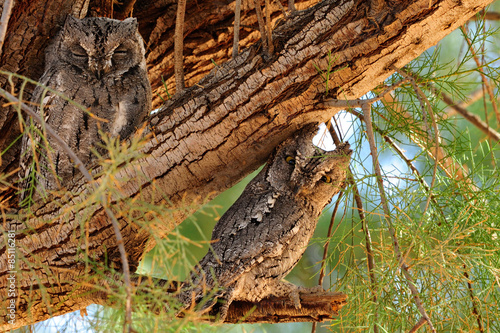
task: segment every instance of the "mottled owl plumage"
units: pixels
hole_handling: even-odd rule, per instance
[[[147,74],[143,41],[138,31],[138,25],[135,18],[129,18],[123,21],[100,17],[80,19],[69,16],[60,32],[47,48],[45,56],[45,70],[39,82],[88,109],[88,113],[65,99],[39,86],[35,88],[32,99],[32,104],[37,106],[36,110],[77,155],[86,167],[90,166],[95,157],[91,149],[103,150],[97,146],[101,141],[99,130],[113,137],[127,138],[139,127],[151,108],[151,89]],[[38,197],[46,190],[52,190],[69,184],[78,173],[73,163],[52,138],[47,136],[50,152],[45,151],[46,146],[38,133],[41,128],[37,123],[35,131],[24,135],[22,147],[20,179],[23,179],[21,199]],[[38,160],[37,172],[35,177],[33,160]],[[27,189],[35,190],[30,195],[26,194]],[[32,154],[36,149],[36,157]]]
[[[222,288],[210,296],[210,300],[197,310],[220,316],[220,321],[224,320],[230,303],[235,300],[257,302],[269,296],[288,296],[293,300],[296,306],[300,307],[299,287],[280,280],[288,274],[301,258],[312,235],[321,212],[339,190],[345,180],[347,167],[352,153],[348,143],[341,144],[332,152],[325,152],[312,144],[312,139],[317,131],[316,125],[309,125],[299,133],[283,142],[270,158],[266,166],[247,186],[239,198],[220,219],[214,228],[212,236],[212,247],[198,265],[194,272],[184,284],[178,298],[185,308],[202,302],[203,297],[216,287]]]

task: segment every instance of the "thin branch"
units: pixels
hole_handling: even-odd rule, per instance
[[[41,116],[17,98],[0,87],[0,95],[2,96],[12,103],[20,105],[21,109],[45,129],[48,135],[52,137],[62,150],[70,157],[89,184],[97,189],[97,184],[94,183],[92,177],[89,172],[85,167],[83,163],[73,151],[55,131],[51,126],[46,123]],[[131,315],[132,311],[130,270],[121,232],[119,224],[115,216],[111,210],[107,205],[107,201],[103,192],[99,198],[106,213],[111,220],[120,254],[123,268],[125,288],[126,292],[126,316],[124,324],[124,332],[132,332],[132,324]]]
[[[430,117],[434,132],[435,153],[437,158],[439,151],[440,143],[441,143],[439,131],[436,120],[435,116],[430,103],[426,96],[416,83],[414,77],[409,73],[403,70],[400,70],[394,67],[400,75],[402,75],[405,79],[409,80],[419,98],[419,100],[423,109],[426,107]],[[434,163],[433,173],[428,195],[426,203],[424,210],[422,214],[422,219],[419,225],[419,229],[424,221],[424,217],[429,207],[433,188],[436,180],[438,163]],[[425,115],[425,109],[421,112]],[[429,131],[429,137],[431,134]]]
[[[297,11],[295,6],[294,4],[294,0],[288,0],[288,8],[292,14],[296,12]]]
[[[351,113],[357,116],[361,120],[365,121],[363,115],[351,109],[354,107],[361,107],[366,103],[372,104],[385,98],[391,92],[403,84],[408,81],[413,82],[413,78],[405,73],[403,73],[404,79],[389,87],[388,87],[374,98],[363,100],[359,99],[355,100],[327,100],[319,106],[323,107],[328,106],[338,108],[346,108]],[[429,193],[426,206],[425,212],[428,208],[431,199],[437,206],[437,203],[431,189],[435,180],[437,171],[437,163],[434,167],[433,178],[433,182],[430,187],[425,182],[421,177],[417,169],[413,166],[395,143],[388,137],[383,135],[384,139],[393,146],[395,150],[407,163],[411,170],[415,172],[421,182]],[[435,142],[439,142],[439,133],[437,130],[437,125],[431,109],[429,112],[433,120],[433,126],[435,130]],[[430,105],[427,99],[421,90],[415,84],[414,87],[416,89],[419,96],[424,95],[426,102],[430,109]],[[438,154],[439,144],[436,144],[436,162]],[[419,99],[424,103],[421,96]]]
[[[424,324],[425,326],[426,320],[424,317],[421,317],[420,319],[415,325],[409,332],[409,333],[413,333],[417,332],[419,328],[421,328]]]
[[[447,220],[442,209],[438,209],[439,205],[436,199],[436,196],[430,192],[430,188],[424,178],[419,171],[414,165],[410,159],[406,156],[404,152],[392,138],[384,134],[384,132],[374,124],[372,124],[374,131],[378,133],[392,148],[400,157],[407,165],[410,170],[414,173],[418,181],[424,189],[431,197],[432,202],[434,203],[436,208],[441,214],[444,220]],[[365,123],[364,115],[352,109],[347,109],[347,113],[348,112],[354,115],[359,119]]]
[[[266,34],[268,49],[268,54],[271,56],[274,52],[274,47],[272,39],[272,30],[270,14],[271,10],[269,0],[265,0],[265,9],[266,29]]]
[[[419,97],[424,112],[425,114],[425,106],[427,106],[427,111],[431,117],[434,130],[434,140],[436,144],[436,159],[439,153],[439,145],[440,141],[439,132],[431,106],[430,108],[430,103],[425,95],[416,84],[414,78],[408,74],[401,71],[395,68],[404,78],[404,79],[389,87],[388,87],[374,98],[363,100],[359,99],[355,100],[327,100],[320,104],[321,108],[325,106],[339,108],[344,108],[348,109],[354,107],[363,107],[366,103],[371,104],[384,98],[392,91],[401,86],[404,82],[410,81],[416,92]],[[436,178],[437,172],[437,162],[434,166],[432,181],[430,187],[428,187],[429,193],[423,214],[424,216],[433,197],[431,189],[433,188]],[[423,220],[419,223],[419,227],[422,224]]]
[[[353,192],[354,198],[356,203],[358,214],[360,218],[362,224],[362,228],[365,234],[365,242],[367,257],[367,262],[369,275],[372,288],[372,293],[373,297],[372,299],[374,304],[378,304],[378,298],[376,289],[377,281],[376,276],[374,270],[375,266],[373,253],[372,246],[371,234],[367,224],[366,218],[364,213],[364,209],[359,190],[355,181],[354,182],[353,173],[349,166],[348,171],[347,182],[349,183]],[[341,141],[333,128],[330,131],[335,145],[339,145]],[[378,320],[378,312],[375,310],[374,315],[375,322],[376,324]],[[373,327],[375,333],[379,332],[377,324]]]
[[[285,9],[279,0],[273,0],[273,3],[277,4],[277,5],[281,11],[284,17],[287,17],[288,15],[287,11]]]
[[[486,12],[482,18],[486,20],[500,20],[500,13],[496,12]],[[475,19],[476,16],[474,16],[470,19]]]
[[[417,179],[425,190],[437,208],[439,206],[436,200],[436,196],[432,193],[431,188],[427,183],[420,173],[418,169],[414,166],[410,159],[406,156],[404,152],[396,143],[393,139],[385,135],[383,137],[386,142],[390,145],[407,165],[410,170],[416,175]],[[441,209],[439,210],[445,220],[447,219]]]
[[[327,234],[327,241],[325,242],[322,260],[321,267],[318,280],[318,285],[321,286],[323,285],[323,281],[325,274],[326,264],[326,260],[328,252],[330,242],[330,238],[332,234],[335,217],[337,213],[344,191],[342,190],[339,194],[333,212],[332,212],[329,226]],[[335,145],[339,145],[340,141],[334,132],[331,128],[330,133],[335,134],[335,136],[333,135]],[[317,322],[312,323],[311,333],[316,333]],[[349,174],[351,177],[351,172],[349,169]],[[340,225],[340,222],[337,226],[337,229]]]
[[[0,57],[2,54],[3,46],[5,39],[7,29],[9,20],[14,2],[14,0],[4,0],[3,6],[2,9],[2,14],[0,20]]]
[[[485,57],[486,51],[485,40],[482,40],[481,45],[481,64],[485,64]],[[489,125],[488,115],[488,111],[486,99],[483,97],[482,100],[483,104],[483,108],[485,116],[485,123]],[[495,169],[496,167],[497,169],[497,164],[494,152],[492,151],[491,150],[492,159],[492,163]],[[482,27],[482,31],[483,35],[486,35],[486,23],[485,25],[483,21]],[[483,96],[485,95],[485,87],[484,82],[481,86],[483,92]],[[492,140],[490,137],[489,141],[492,146]],[[497,100],[495,97],[495,105]],[[484,10],[481,12],[484,13]]]
[[[490,12],[492,11],[484,12],[484,10],[483,10],[478,13],[470,18],[470,20],[491,20],[496,21],[500,20],[500,13],[498,12]]]
[[[341,199],[343,195],[344,191],[341,191],[338,197],[333,211],[331,215],[330,224],[328,230],[327,236],[327,240],[325,243],[324,247],[322,263],[319,275],[318,283],[319,287],[323,285],[323,280],[325,275],[326,259],[328,252],[330,242],[330,238],[332,234],[334,221],[335,219],[336,214],[340,205]]]
[[[315,333],[316,332],[317,322],[313,322],[312,324],[311,333]]]
[[[444,102],[452,109],[461,115],[472,124],[484,133],[490,138],[500,143],[500,133],[491,128],[488,124],[482,121],[480,117],[470,112],[462,106],[458,105],[452,100],[450,96],[443,92],[438,92],[437,89],[431,86],[431,89],[437,94],[439,93],[443,102]]]
[[[185,87],[185,83],[183,67],[183,49],[184,27],[184,21],[186,5],[186,0],[179,0],[177,6],[176,21],[175,25],[174,40],[174,68],[176,87],[176,94],[179,95],[183,91]]]
[[[233,46],[232,54],[232,58],[234,58],[238,55],[239,43],[240,30],[241,18],[241,0],[236,0],[235,9],[234,33]]]
[[[372,247],[371,233],[366,222],[366,217],[364,213],[364,209],[359,190],[355,181],[354,182],[353,173],[349,166],[347,181],[351,186],[358,211],[359,216],[361,221],[363,230],[365,233],[365,243],[367,255],[367,262],[370,279],[372,286],[373,301],[375,305],[377,303],[376,280],[374,269],[375,268],[374,257]],[[335,145],[339,145],[341,141],[332,127],[330,132],[334,141]],[[374,325],[374,332],[377,333],[378,331],[378,326]],[[375,311],[375,319],[378,317]]]
[[[376,276],[374,271],[375,267],[374,257],[372,247],[372,242],[370,230],[368,227],[362,200],[359,190],[353,176],[353,173],[349,165],[348,170],[347,182],[350,184],[354,197],[356,203],[358,214],[360,218],[365,236],[365,244],[367,256],[367,261],[368,271],[370,278],[372,297],[373,305],[378,303],[377,289],[376,291],[377,281]],[[341,141],[333,128],[330,131],[335,145],[339,145]],[[375,323],[373,327],[374,333],[379,333],[377,322],[378,322],[378,312],[374,310],[374,319]]]
[[[262,10],[260,4],[261,0],[253,0],[254,6],[255,6],[256,14],[259,26],[261,37],[264,55],[268,57],[271,55],[268,53],[269,49],[267,36],[265,23],[264,22]]]
[[[466,109],[467,107],[483,97],[484,95],[484,90],[485,89],[481,88],[468,95],[465,101],[462,101],[457,104],[453,104],[453,106],[458,106],[462,108],[462,109]],[[449,105],[449,107],[443,111],[445,113],[446,117],[450,117],[459,112],[454,108]]]
[[[376,287],[377,285],[377,281],[374,269],[375,269],[375,265],[373,252],[372,247],[372,240],[370,231],[368,227],[366,217],[364,213],[365,212],[358,187],[352,175],[353,175],[351,170],[349,166],[349,172],[348,181],[350,184],[353,191],[358,213],[362,224],[362,228],[364,232],[365,236],[365,244],[367,256],[368,273],[369,273],[372,292],[372,300],[374,304],[378,304],[378,299]],[[379,332],[377,323],[378,321],[378,311],[374,311],[374,315],[375,323],[373,327],[375,333]]]
[[[422,304],[419,294],[412,277],[401,253],[399,244],[391,217],[389,208],[385,194],[381,170],[378,161],[378,155],[376,146],[371,118],[371,104],[365,102],[362,107],[365,117],[366,131],[369,143],[373,164],[379,189],[381,203],[385,214],[385,218],[393,243],[394,248],[401,270],[407,281],[410,290],[414,298],[416,306],[421,314],[426,320],[432,332],[436,332],[431,320]]]
[[[486,91],[489,96],[498,124],[500,125],[500,112],[498,108],[493,90],[485,74],[480,61],[477,56],[477,54],[471,41],[467,35],[464,27],[462,25],[461,29],[466,41],[468,45],[474,60],[478,68],[477,69],[481,76],[482,81],[486,89]]]
[[[428,154],[438,163],[442,170],[446,173],[449,178],[454,179],[458,178],[464,180],[470,186],[472,191],[475,192],[478,190],[476,185],[472,181],[469,177],[466,177],[466,174],[462,171],[464,167],[460,165],[451,158],[446,156],[445,152],[443,151],[442,147],[438,146],[436,150],[436,154],[433,156],[425,143],[423,143],[416,137],[412,137],[413,140],[424,149],[427,149]],[[468,116],[472,119],[479,120],[478,125],[481,121],[479,117],[472,115],[466,110],[463,109],[459,111],[465,111],[464,114]],[[441,93],[430,84],[425,85],[434,93],[438,95]],[[488,124],[482,123],[485,124],[485,130],[493,134],[497,132],[489,129]],[[414,73],[406,73],[414,78],[419,79],[418,75]],[[453,175],[448,169],[453,166],[455,172]],[[447,102],[453,103],[450,97]],[[469,199],[475,201],[472,195]],[[418,91],[421,89],[417,87]],[[424,92],[419,92],[422,94]]]
[[[407,79],[404,79],[388,87],[383,91],[375,97],[368,99],[345,100],[331,99],[325,99],[322,103],[318,104],[318,107],[335,108],[352,108],[357,107],[361,108],[365,103],[372,104],[381,100],[383,97],[407,82]]]
[[[451,157],[446,154],[442,146],[439,146],[439,152],[437,156],[434,155],[429,148],[429,143],[427,137],[423,138],[419,136],[417,132],[413,132],[410,136],[411,140],[413,141],[423,149],[427,151],[431,158],[435,160],[439,165],[442,171],[451,179],[459,179],[463,180],[469,184],[470,186],[474,187],[473,191],[477,191],[477,189],[469,177],[467,177],[465,171],[463,173],[464,167],[458,163]],[[392,94],[387,94],[380,100],[385,104],[395,104],[396,108],[395,111],[404,115],[408,119],[413,120],[412,116],[405,110],[401,103],[397,103],[397,100],[393,98]],[[453,174],[450,170],[454,170]]]
[[[122,16],[125,18],[132,16],[135,3],[136,3],[136,0],[126,0],[128,1],[124,1],[123,5]]]
[[[464,275],[467,280],[467,285],[473,308],[472,311],[473,314],[476,318],[478,324],[478,328],[481,333],[485,332],[483,326],[482,321],[482,317],[478,310],[478,306],[477,301],[474,295],[472,285],[468,274],[466,270],[466,266],[465,264],[463,265],[464,271]]]

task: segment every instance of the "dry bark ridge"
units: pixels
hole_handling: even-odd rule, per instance
[[[356,99],[375,87],[392,73],[392,65],[400,68],[441,39],[487,5],[491,0],[456,2],[452,0],[390,1],[372,17],[368,1],[325,1],[312,8],[298,12],[278,25],[273,32],[274,54],[266,62],[262,59],[259,44],[248,47],[259,35],[248,29],[240,35],[240,54],[234,59],[222,64],[231,55],[231,38],[222,38],[231,30],[223,29],[234,8],[234,3],[211,6],[212,2],[187,3],[185,54],[186,91],[163,105],[160,112],[151,119],[155,134],[145,146],[146,156],[121,170],[123,196],[160,204],[168,202],[174,209],[200,198],[212,196],[231,186],[263,162],[274,147],[304,123],[326,120],[337,111],[317,107],[324,95],[324,83],[314,67],[326,68],[329,50],[335,60],[334,69],[347,67],[333,74],[329,83],[331,97]],[[120,269],[119,255],[110,223],[100,206],[89,206],[75,211],[69,208],[83,201],[86,191],[83,180],[73,190],[74,196],[41,205],[35,212],[36,218],[25,221],[8,221],[18,233],[18,256],[27,257],[27,262],[18,261],[27,272],[19,275],[19,290],[34,301],[30,307],[32,317],[28,319],[28,304],[18,309],[18,326],[81,308],[91,303],[103,303],[102,298],[84,293],[84,288],[65,299],[85,275],[85,265],[75,260],[77,249],[88,247],[95,261],[104,261],[105,255],[112,265]],[[49,36],[53,36],[68,13],[85,12],[86,1],[58,1],[38,0],[17,3],[13,10],[0,62],[2,69],[38,78],[43,68],[40,61]],[[155,89],[161,85],[161,74],[173,73],[172,60],[173,46],[172,1],[136,1],[134,12],[149,47],[149,73]],[[144,250],[148,248],[148,232],[121,217],[122,232],[132,266],[137,264]],[[4,107],[0,115],[0,145],[2,152],[19,134],[16,112]],[[7,276],[5,241],[0,239],[0,293],[3,300]],[[17,165],[18,150],[15,145],[3,156],[0,171],[13,170]],[[80,234],[78,216],[83,213],[90,217],[87,244],[72,237],[73,233]],[[31,289],[31,279],[37,279],[51,295],[52,304],[60,306],[47,309],[38,288]],[[163,232],[168,233],[186,214],[181,212],[163,222]],[[242,9],[242,27],[252,17],[251,10]],[[196,86],[192,85],[213,68],[210,58],[220,64]],[[208,22],[219,29],[209,31],[200,27]],[[35,261],[35,256],[44,257],[44,269]],[[4,88],[8,88],[7,78],[1,77],[0,82]],[[62,212],[71,212],[58,219]]]

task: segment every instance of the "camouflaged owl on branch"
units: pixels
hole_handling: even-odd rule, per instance
[[[39,82],[54,91],[47,90],[41,86],[36,87],[33,94],[32,105],[37,105],[36,110],[76,154],[86,167],[90,166],[96,157],[92,150],[97,149],[101,154],[106,152],[98,146],[101,141],[99,130],[111,137],[128,138],[141,124],[151,109],[151,87],[147,75],[144,44],[138,30],[138,24],[135,18],[129,18],[123,21],[100,17],[80,19],[69,16],[60,32],[47,48],[45,56],[45,70]],[[54,139],[43,134],[43,126],[36,124],[33,131],[26,131],[23,138],[20,175],[22,192],[20,197],[22,206],[42,195],[46,191],[69,185],[78,172],[73,162],[57,144]],[[81,104],[82,108],[68,100]]]
[[[309,125],[296,135],[284,141],[270,158],[266,166],[247,186],[239,198],[220,219],[214,228],[212,236],[212,247],[204,258],[200,261],[192,275],[184,283],[178,298],[185,309],[195,306],[195,310],[218,317],[222,322],[232,301],[242,301],[257,302],[269,296],[290,297],[296,307],[300,307],[300,293],[306,290],[281,280],[288,274],[301,258],[313,233],[320,215],[335,194],[339,192],[345,180],[351,153],[348,143],[343,143],[332,152],[326,152],[314,146],[311,140],[317,131],[317,126]]]

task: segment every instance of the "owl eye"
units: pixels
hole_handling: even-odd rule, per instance
[[[291,165],[295,165],[295,159],[291,156],[286,156],[285,159],[286,162]]]
[[[332,181],[331,177],[329,176],[323,176],[322,175],[321,180],[326,183],[331,183]]]
[[[117,47],[114,52],[114,55],[119,57],[123,57],[127,55],[128,53],[128,51],[126,47],[121,45],[122,46]]]
[[[77,46],[71,50],[72,55],[75,59],[79,59],[82,60],[87,58],[88,56],[86,50],[81,47],[82,46]]]

